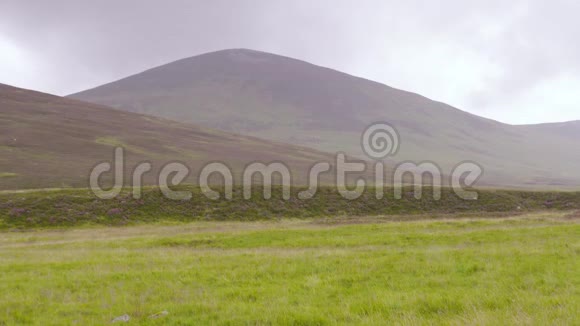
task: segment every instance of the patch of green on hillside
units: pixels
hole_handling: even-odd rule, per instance
[[[98,137],[95,141],[97,144],[110,146],[113,147],[121,147],[128,151],[136,154],[147,155],[155,157],[159,157],[160,155],[151,152],[139,147],[130,145],[115,137],[111,136],[104,137]]]
[[[164,147],[178,154],[182,157],[185,157],[189,159],[196,160],[204,159],[206,156],[203,154],[199,152],[195,152],[194,150],[186,150],[173,146],[166,146]]]

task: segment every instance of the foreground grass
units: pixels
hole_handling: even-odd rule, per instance
[[[102,325],[125,313],[132,317],[128,324],[276,324],[303,325],[350,324],[472,324],[491,325],[514,324],[580,324],[580,223],[564,213],[537,213],[511,218],[386,222],[379,217],[335,220],[286,220],[275,222],[201,222],[185,224],[53,230],[0,234],[0,325]],[[149,316],[166,310],[168,314],[155,320]]]

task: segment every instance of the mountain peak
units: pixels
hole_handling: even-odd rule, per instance
[[[202,61],[206,63],[209,62],[226,62],[238,64],[256,64],[288,62],[301,62],[298,60],[280,55],[267,52],[243,48],[233,48],[231,49],[225,49],[206,53],[190,57],[173,62],[176,63],[183,62]]]
[[[204,54],[215,54],[222,53],[234,55],[238,54],[255,55],[273,55],[272,53],[256,50],[245,48],[229,48],[231,49],[216,50],[218,51],[208,52]]]
[[[241,48],[236,48],[234,49],[228,49],[202,54],[201,56],[224,56],[230,60],[235,61],[247,63],[252,63],[263,62],[268,61],[274,58],[282,58],[280,56],[270,53],[249,49]],[[190,59],[196,58],[200,56],[195,56]]]

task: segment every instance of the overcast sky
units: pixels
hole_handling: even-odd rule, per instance
[[[194,1],[103,0],[95,1],[61,0],[0,0],[0,82],[61,95],[65,95],[112,81],[173,60],[227,48],[248,48],[286,55],[418,93],[479,115],[514,124],[580,120],[580,0],[501,1],[489,0],[480,1],[298,0]]]

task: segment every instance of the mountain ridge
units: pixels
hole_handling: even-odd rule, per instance
[[[208,127],[317,149],[326,152],[344,151],[355,156],[364,157],[360,145],[360,136],[366,127],[374,122],[385,121],[397,128],[401,136],[401,149],[395,160],[402,161],[409,160],[418,162],[427,160],[436,162],[448,172],[461,161],[474,161],[479,163],[487,170],[486,179],[491,183],[501,185],[544,185],[569,183],[580,186],[580,172],[575,171],[574,161],[580,160],[580,155],[575,153],[574,132],[551,135],[554,129],[527,125],[516,126],[481,117],[420,95],[296,59],[252,50],[224,50],[182,59],[70,96],[78,99],[114,107],[122,110],[159,116],[173,120],[194,122]]]
[[[93,87],[66,95],[64,97],[74,98],[84,93],[101,88],[102,86],[116,83],[132,77],[138,75],[149,72],[170,64],[175,64],[200,57],[224,53],[225,54],[237,52],[272,56],[287,59],[306,64],[319,68],[325,69],[368,82],[375,83],[381,86],[389,88],[416,96],[447,106],[464,113],[479,118],[488,120],[502,125],[528,127],[547,125],[568,124],[576,123],[580,125],[580,119],[563,121],[521,124],[517,124],[505,122],[473,113],[448,104],[441,100],[434,99],[415,92],[406,90],[388,85],[382,82],[341,71],[337,69],[327,67],[309,62],[305,60],[294,58],[280,54],[276,54],[262,51],[245,48],[229,48],[203,53],[198,55],[190,56],[170,61],[155,67],[146,69],[135,73],[131,75],[114,80],[106,84]]]

